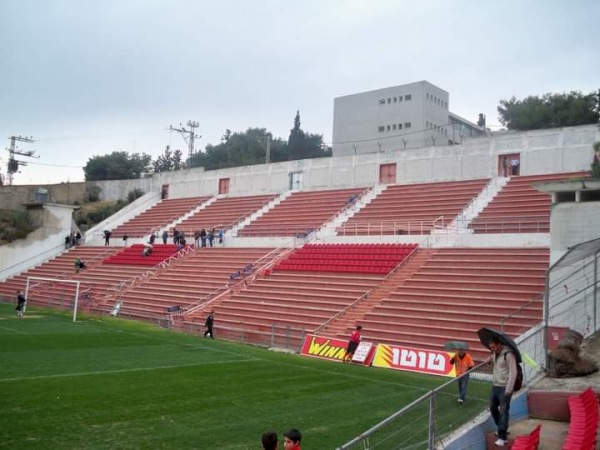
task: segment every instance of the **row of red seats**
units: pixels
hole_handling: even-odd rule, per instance
[[[590,387],[580,394],[568,398],[569,409],[570,413],[570,423],[565,442],[562,447],[563,450],[593,450],[596,448],[599,419],[598,400],[596,394]]]
[[[398,256],[396,255],[317,255],[293,254],[287,259],[290,261],[304,261],[311,262],[328,261],[326,262],[335,261],[391,261],[398,262],[406,258],[407,255]]]
[[[319,255],[376,255],[380,254],[395,255],[403,255],[410,254],[414,249],[366,249],[362,250],[350,249],[331,250],[315,249],[308,249],[306,250],[302,249],[297,252],[302,254]]]
[[[155,244],[152,245],[152,252],[149,256],[144,256],[143,253],[146,247],[144,244],[134,244],[125,248],[118,253],[107,258],[103,262],[107,264],[122,264],[145,265],[155,265],[169,258],[178,251],[178,247],[173,244]]]
[[[291,265],[281,264],[275,267],[275,270],[311,271],[318,272],[332,272],[355,273],[365,273],[388,274],[393,267],[378,266],[366,266],[362,265],[350,266],[339,265],[341,266],[312,264],[302,265]]]
[[[514,441],[511,448],[513,450],[537,450],[539,445],[541,432],[541,423],[528,435],[522,436],[517,436]]]
[[[353,244],[333,243],[328,244],[307,244],[302,248],[355,248],[376,247],[380,248],[391,247],[410,247],[414,248],[419,245],[415,243],[357,243]]]
[[[141,257],[136,259],[132,258],[123,259],[115,260],[105,261],[106,264],[123,265],[137,265],[150,266],[154,266],[160,263],[167,258],[155,259],[150,259]]]

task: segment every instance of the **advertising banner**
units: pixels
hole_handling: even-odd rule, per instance
[[[345,354],[348,342],[340,339],[321,336],[307,335],[301,350],[300,354],[304,356],[316,357],[324,359],[342,361]],[[365,342],[361,342],[352,361],[367,365],[370,364],[374,354],[374,347],[372,343]]]
[[[372,365],[376,367],[388,368],[451,377],[456,376],[454,366],[450,363],[453,353],[442,351],[436,351],[410,348],[406,347],[378,344]]]

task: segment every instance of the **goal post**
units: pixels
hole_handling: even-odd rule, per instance
[[[36,282],[45,282],[58,283],[71,284],[75,285],[75,297],[73,307],[73,322],[77,322],[77,314],[79,297],[80,287],[80,281],[74,280],[67,280],[52,278],[38,277],[32,276],[28,276],[27,279],[25,293],[25,298],[28,299],[30,289],[34,288]],[[25,312],[27,302],[24,307]]]

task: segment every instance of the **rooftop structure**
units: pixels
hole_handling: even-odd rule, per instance
[[[426,81],[412,83],[334,98],[333,151],[333,156],[342,156],[407,149],[458,144],[467,136],[475,136],[485,133],[481,127],[449,111],[449,93]]]

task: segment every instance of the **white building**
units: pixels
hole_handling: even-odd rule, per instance
[[[333,156],[342,156],[416,148],[451,145],[462,143],[463,138],[483,134],[481,127],[454,114],[449,111],[449,93],[426,81],[418,82],[334,98],[333,145]]]

